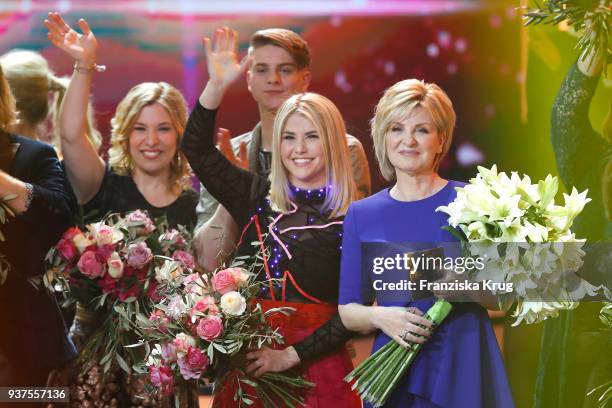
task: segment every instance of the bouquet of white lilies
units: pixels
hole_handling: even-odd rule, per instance
[[[583,247],[585,240],[577,239],[571,229],[573,221],[589,201],[586,191],[579,193],[574,187],[570,194],[563,194],[564,206],[556,205],[554,200],[558,190],[558,179],[549,175],[534,185],[527,175],[520,177],[515,171],[509,176],[503,172],[498,172],[495,164],[490,170],[479,166],[477,175],[465,187],[457,188],[457,198],[448,205],[436,209],[449,214],[449,225],[463,232],[462,239],[468,241],[467,249],[468,255],[483,258],[484,268],[471,271],[470,279],[479,281],[512,282],[517,305],[513,315],[516,326],[523,321],[529,324],[542,321],[549,317],[556,317],[560,309],[574,309],[581,298],[595,295],[600,288],[590,284],[577,275],[576,271],[583,265]]]

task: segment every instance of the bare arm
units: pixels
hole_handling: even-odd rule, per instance
[[[0,197],[16,195],[16,197],[6,202],[7,205],[17,214],[25,212],[27,208],[26,207],[27,193],[26,184],[20,180],[13,177],[3,171],[0,170]]]
[[[86,203],[93,198],[98,191],[103,180],[105,168],[104,162],[98,155],[96,149],[87,136],[87,110],[91,86],[93,69],[86,69],[96,64],[96,56],[97,42],[86,21],[81,19],[78,24],[84,34],[79,34],[64,22],[61,16],[57,13],[49,13],[49,17],[45,24],[49,31],[48,36],[53,44],[74,58],[78,67],[74,72],[61,106],[59,117],[59,126],[66,171],[80,205]]]
[[[345,305],[339,305],[339,313],[343,323],[347,329],[359,332],[363,334],[368,334],[378,330],[382,331],[395,341],[404,347],[408,347],[407,341],[418,343],[424,343],[431,335],[431,331],[432,323],[426,319],[422,317],[423,313],[418,309],[414,307],[405,308],[399,307],[371,306],[367,306],[355,303],[350,303]],[[418,326],[420,325],[426,327],[426,329]]]

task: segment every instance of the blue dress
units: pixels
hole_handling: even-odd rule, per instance
[[[417,407],[482,408],[501,408],[514,407],[502,357],[487,313],[480,305],[473,303],[459,303],[425,344],[392,394],[384,407],[413,408]],[[373,273],[372,268],[364,267],[362,273],[362,249],[372,242],[415,243],[439,243],[443,248],[446,243],[456,242],[453,236],[441,228],[447,225],[447,214],[434,211],[438,207],[453,201],[456,195],[455,187],[464,186],[461,182],[449,181],[447,185],[435,194],[427,198],[411,202],[404,202],[392,199],[387,188],[370,197],[353,203],[345,217],[341,265],[339,304],[357,303],[370,304],[375,300],[379,306],[414,306],[425,312],[433,303],[432,299],[412,300],[410,291],[390,291],[374,290],[373,281],[398,282],[398,277],[392,273]],[[380,331],[375,338],[372,353],[393,340]]]

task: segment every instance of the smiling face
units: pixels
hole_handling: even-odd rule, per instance
[[[177,151],[177,145],[178,135],[176,130],[173,126],[170,116],[165,108],[157,102],[144,107],[141,111],[136,120],[129,136],[129,149],[135,171],[140,171],[152,175],[158,175],[170,170],[170,166]]]
[[[293,113],[287,120],[281,135],[280,151],[283,165],[287,171],[289,182],[297,187],[307,189],[313,189],[325,186],[326,180],[325,160],[321,137],[310,119],[299,113]]]
[[[416,107],[409,116],[405,117],[398,121],[392,122],[387,131],[385,138],[387,154],[390,162],[395,169],[396,173],[401,172],[408,174],[426,174],[435,171],[434,162],[437,155],[442,153],[443,147],[442,139],[433,123],[431,116],[428,111],[420,107]]]
[[[262,107],[267,110],[277,110],[284,101],[294,94],[303,92],[307,89],[310,79],[310,73],[308,69],[299,69],[291,55],[284,49],[278,46],[268,44],[254,49],[251,54],[252,62],[247,74],[247,78],[248,88],[256,102]]]

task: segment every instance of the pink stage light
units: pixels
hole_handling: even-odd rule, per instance
[[[208,17],[216,15],[254,14],[259,15],[296,15],[308,16],[341,15],[426,15],[458,12],[483,8],[485,2],[478,0],[342,0],[317,0],[313,1],[295,0],[236,0],[232,1],[222,0],[199,1],[193,0],[111,0],[100,2],[77,0],[41,1],[31,0],[5,0],[0,3],[0,13],[7,12],[27,13],[32,12],[44,12],[50,10],[58,10],[62,12],[115,12],[158,15],[163,16],[181,16]]]

